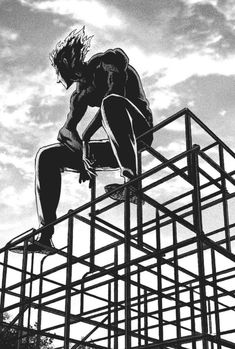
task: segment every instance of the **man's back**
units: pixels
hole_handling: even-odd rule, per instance
[[[100,106],[100,103],[110,89],[110,84],[114,82],[109,80],[109,73],[112,72],[112,76],[116,77],[115,83],[120,85],[120,89],[123,92],[119,94],[127,98],[135,105],[136,105],[146,118],[151,127],[152,125],[152,114],[139,76],[136,70],[129,64],[129,60],[124,51],[119,48],[114,49],[109,49],[103,53],[99,53],[91,57],[87,64],[88,71],[91,76],[93,89],[93,93],[92,104],[96,106]],[[123,91],[121,86],[124,86]]]

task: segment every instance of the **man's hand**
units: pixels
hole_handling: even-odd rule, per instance
[[[57,137],[57,140],[68,147],[71,150],[75,152],[79,151],[81,154],[82,150],[82,142],[76,130],[74,130],[72,131],[63,126],[60,130]]]
[[[93,166],[93,165],[89,159],[88,160],[87,151],[87,143],[83,141],[82,143],[83,147],[82,154],[82,158],[85,171],[87,176],[89,176],[90,181],[91,180],[96,176],[97,176],[95,169]],[[83,175],[81,170],[80,178],[81,180],[81,176],[83,179]],[[90,183],[91,185],[91,182]]]

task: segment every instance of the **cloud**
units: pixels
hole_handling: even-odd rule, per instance
[[[218,1],[216,0],[182,0],[184,1],[186,5],[190,5],[191,6],[197,4],[210,4],[214,6],[216,6]]]
[[[49,0],[43,1],[19,0],[24,5],[30,6],[34,10],[50,12],[56,14],[69,17],[74,20],[78,20],[92,25],[99,28],[111,27],[116,28],[121,28],[124,24],[120,14],[115,8],[110,8],[110,6],[103,6],[100,2],[93,0],[90,1],[82,0],[78,2],[77,0]]]
[[[4,41],[4,42],[15,41],[18,39],[19,35],[16,31],[11,30],[13,29],[6,28],[2,28],[1,26],[0,31],[0,39]]]
[[[159,110],[166,109],[171,106],[177,106],[178,108],[182,108],[180,104],[181,97],[180,92],[173,88],[178,84],[182,84],[191,78],[196,77],[218,76],[233,77],[235,76],[235,67],[234,63],[235,59],[235,54],[232,54],[226,57],[214,56],[204,53],[190,53],[181,57],[177,56],[173,57],[157,53],[148,54],[140,48],[136,46],[131,46],[126,49],[126,51],[131,62],[140,74],[145,83],[148,99],[150,99],[152,109],[157,109]],[[215,85],[211,87],[215,90]],[[191,96],[190,102],[193,96]]]
[[[32,204],[34,198],[33,191],[31,187],[32,186],[27,187],[22,190],[18,190],[20,189],[10,185],[2,190],[1,190],[0,194],[0,198],[1,204],[6,206],[17,214],[22,213],[25,208]]]
[[[156,89],[153,91],[152,92],[150,101],[151,107],[153,110],[156,109],[161,110],[169,108],[171,106],[175,105],[175,106],[179,104],[179,95],[171,89],[169,88],[164,88],[162,89]]]
[[[23,71],[17,71],[12,70],[10,79],[2,72],[2,83],[0,87],[0,109],[1,115],[0,124],[5,127],[13,129],[18,132],[22,130],[28,132],[32,132],[32,128],[36,126],[37,122],[35,123],[37,116],[32,113],[32,109],[34,105],[37,105],[39,114],[40,107],[48,106],[47,107],[61,104],[60,98],[64,93],[55,82],[55,75],[51,68],[43,71],[29,74],[27,74]],[[38,124],[43,124],[46,118],[45,114]],[[48,125],[48,120],[45,121]]]
[[[13,60],[15,56],[16,58],[15,51],[16,53],[17,42],[19,38],[19,33],[16,31],[9,28],[0,26],[0,46],[1,44],[0,58],[3,60],[7,59],[9,60]],[[27,51],[27,45],[22,45],[21,50],[18,51],[18,54],[22,55],[23,54]]]

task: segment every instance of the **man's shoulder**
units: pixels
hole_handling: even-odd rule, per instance
[[[91,57],[89,61],[88,60],[88,65],[90,68],[94,68],[103,66],[104,68],[110,66],[116,67],[119,70],[126,70],[128,66],[129,62],[128,56],[126,54],[121,48],[116,48],[114,49],[109,49],[102,53],[99,53]]]

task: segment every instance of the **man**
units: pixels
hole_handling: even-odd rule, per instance
[[[50,60],[57,73],[57,82],[62,83],[66,89],[75,83],[76,87],[71,96],[70,105],[70,110],[64,125],[60,130],[58,136],[59,143],[47,146],[40,149],[36,157],[36,192],[37,210],[41,227],[56,220],[56,210],[60,199],[61,172],[65,168],[73,169],[80,173],[79,182],[90,180],[95,173],[95,166],[104,166],[119,167],[121,176],[126,180],[134,178],[137,173],[137,137],[152,128],[152,114],[139,77],[136,71],[129,63],[128,57],[120,48],[107,50],[106,52],[94,55],[87,63],[84,60],[90,46],[91,37],[85,36],[84,26],[80,31],[74,30],[64,40],[59,42],[50,54]],[[77,131],[77,125],[84,116],[88,106],[100,107],[98,111],[81,138]],[[108,142],[93,144],[88,141],[100,127],[104,128],[108,138]],[[52,227],[46,229],[38,241],[44,245],[51,247],[51,238],[54,231]],[[83,145],[87,145],[94,160],[93,164],[86,156]],[[35,243],[28,247],[29,251],[40,251],[40,247]],[[150,145],[152,141],[152,135],[150,132],[143,140]]]

